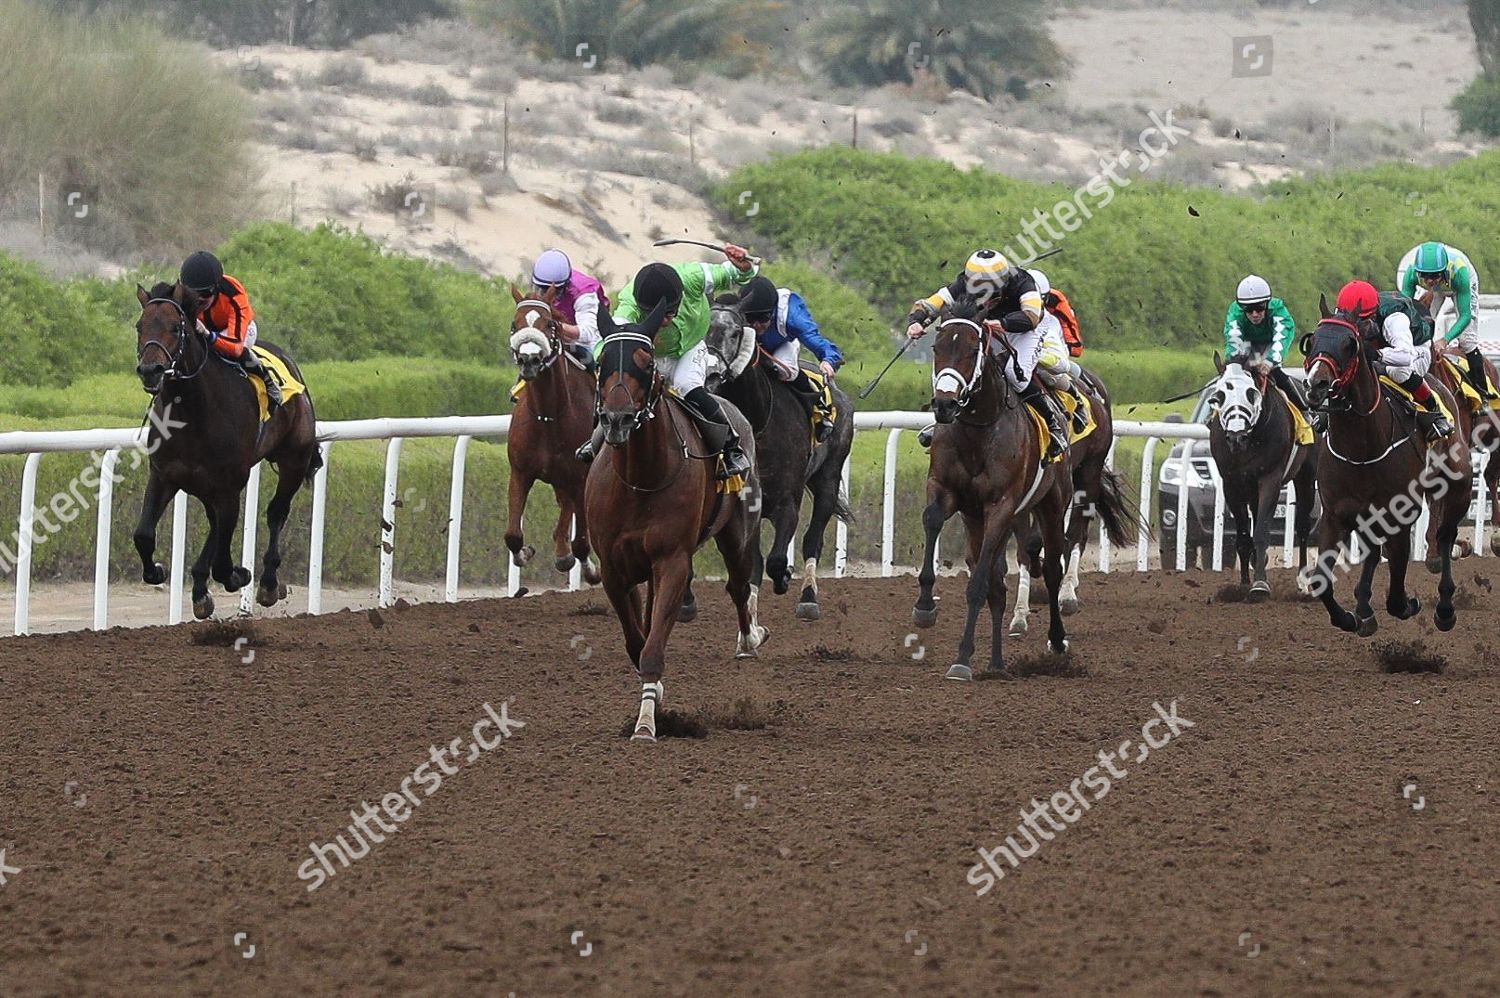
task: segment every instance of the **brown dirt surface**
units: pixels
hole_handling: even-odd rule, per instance
[[[947,683],[963,607],[962,580],[942,579],[939,625],[909,639],[914,579],[825,580],[823,622],[794,621],[795,592],[761,602],[772,636],[758,661],[733,661],[733,613],[721,589],[703,585],[699,621],[679,627],[669,647],[666,704],[708,733],[641,746],[621,737],[639,698],[613,617],[577,611],[600,597],[587,593],[392,609],[275,621],[194,642],[191,625],[0,640],[0,877],[0,994],[970,995],[975,994],[1500,994],[1500,673],[1491,630],[1500,599],[1476,585],[1453,633],[1431,628],[1432,577],[1416,574],[1423,615],[1362,640],[1334,631],[1316,603],[1218,603],[1219,575],[1151,573],[1085,578],[1069,667],[1001,682]],[[1064,789],[1173,700],[1193,726],[1143,759],[1125,759],[1126,777],[980,898],[965,877],[978,854],[1015,833],[1019,808]],[[313,843],[349,835],[350,809],[393,792],[440,746],[505,702],[522,727],[492,751],[464,761],[386,839],[310,893],[297,874]],[[1445,658],[1443,673],[1384,673],[1374,645],[1396,639]],[[1015,661],[1040,658],[1042,618],[1008,648]]]

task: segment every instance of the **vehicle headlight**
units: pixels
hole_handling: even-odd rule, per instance
[[[1181,479],[1180,472],[1180,463],[1177,459],[1169,457],[1162,465],[1160,473],[1160,481],[1164,484],[1179,484]]]

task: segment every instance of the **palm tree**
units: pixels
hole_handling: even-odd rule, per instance
[[[813,48],[834,82],[845,85],[875,85],[916,80],[918,73],[927,73],[954,88],[966,90],[988,99],[1023,80],[1062,75],[1070,64],[1048,33],[1046,0],[857,0],[832,7],[815,28]]]

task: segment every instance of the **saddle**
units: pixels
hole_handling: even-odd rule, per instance
[[[1470,411],[1477,413],[1485,407],[1485,401],[1479,392],[1469,380],[1468,375],[1470,365],[1467,357],[1462,354],[1444,353],[1439,356],[1440,361],[1448,364],[1454,375],[1460,391]],[[1489,409],[1500,410],[1500,398],[1489,401]]]
[[[1316,441],[1313,429],[1304,414],[1303,410],[1296,405],[1279,386],[1272,384],[1269,388],[1276,392],[1288,409],[1293,424],[1295,442],[1299,445],[1311,445]],[[1303,386],[1293,382],[1293,389],[1304,406],[1308,404]]]
[[[259,360],[266,377],[274,378],[280,387],[284,405],[290,403],[292,399],[306,391],[306,386],[292,374],[288,364],[269,350],[258,345],[250,348]],[[264,423],[270,419],[269,399],[264,381],[259,377],[252,376],[239,362],[215,353],[215,357],[229,365],[243,377],[248,379],[255,393],[259,410],[259,422]]]
[[[723,468],[722,450],[727,442],[730,428],[727,423],[722,424],[708,420],[698,409],[684,398],[670,390],[666,393],[669,405],[675,405],[697,428],[705,449],[705,455],[692,455],[689,447],[689,456],[705,459],[711,455],[715,463],[716,479]],[[717,491],[724,495],[738,494],[744,489],[745,483],[743,476],[734,476],[728,479],[717,481]]]

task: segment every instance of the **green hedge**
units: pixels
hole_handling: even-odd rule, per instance
[[[1332,296],[1345,281],[1360,277],[1389,288],[1402,253],[1423,240],[1440,239],[1465,248],[1482,273],[1495,273],[1500,261],[1487,221],[1500,204],[1500,151],[1439,169],[1392,165],[1304,180],[1282,181],[1254,194],[1233,194],[1136,179],[1061,242],[1064,252],[1044,264],[1054,283],[1067,291],[1079,312],[1089,345],[1113,350],[1170,344],[1207,349],[1220,341],[1224,310],[1239,279],[1251,271],[1264,275],[1300,318],[1316,317],[1319,291]],[[1073,196],[1071,188],[1019,181],[977,169],[964,171],[942,162],[830,147],[747,166],[728,177],[712,195],[727,217],[733,214],[739,192],[753,188],[761,209],[747,224],[793,259],[837,261],[837,277],[869,299],[892,324],[916,298],[952,279],[967,255],[979,246],[1024,248],[1018,240],[1022,220]]]

